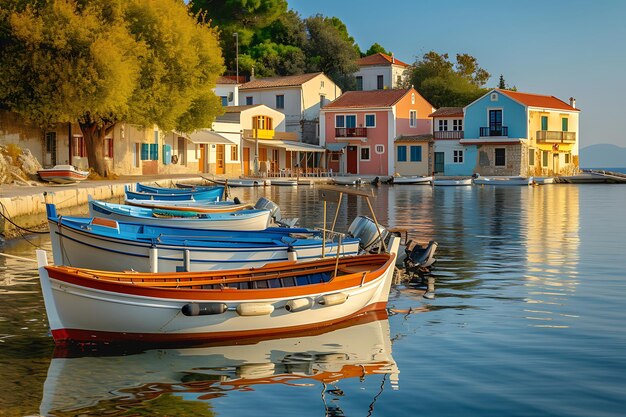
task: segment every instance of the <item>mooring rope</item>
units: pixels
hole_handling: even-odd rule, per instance
[[[2,211],[0,212],[0,216],[1,216],[7,221],[19,229],[30,233],[39,234],[46,234],[50,232],[48,231],[37,231],[25,228],[15,223],[11,218],[4,214],[5,210],[7,213],[8,211],[2,202],[0,202],[0,206],[2,207]]]

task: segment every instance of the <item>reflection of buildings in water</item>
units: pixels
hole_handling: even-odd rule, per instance
[[[526,308],[527,318],[533,321],[533,325],[543,327],[564,327],[559,318],[565,316],[558,312],[565,299],[574,293],[579,283],[580,218],[579,201],[579,187],[561,186],[548,186],[535,189],[527,210],[528,234],[527,232],[528,265],[525,283],[528,289],[527,303],[533,305]]]
[[[366,378],[378,374],[389,380],[392,387],[397,387],[399,371],[391,355],[391,343],[386,312],[364,315],[343,324],[326,328],[322,334],[300,334],[281,339],[239,341],[236,345],[157,350],[126,356],[56,357],[52,359],[44,387],[44,394],[40,408],[41,415],[69,413],[80,414],[106,410],[106,415],[117,415],[112,410],[123,410],[162,397],[167,400],[171,395],[191,401],[206,400],[239,392],[251,392],[253,386],[272,384],[307,387],[319,384],[325,387],[347,378]],[[332,393],[324,388],[321,395],[326,407]],[[65,355],[69,352],[55,352],[55,356]]]
[[[417,241],[422,244],[434,239],[436,231],[433,214],[436,209],[433,198],[434,191],[432,186],[426,185],[397,185],[388,187],[389,215],[389,221],[388,225],[391,227],[406,228],[409,232],[409,238]]]

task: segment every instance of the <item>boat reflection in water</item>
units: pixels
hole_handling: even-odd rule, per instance
[[[174,349],[157,349],[129,355],[103,351],[74,351],[58,347],[49,367],[40,408],[40,415],[72,415],[87,414],[126,415],[130,410],[144,406],[149,402],[174,402],[177,410],[210,410],[208,400],[237,392],[251,392],[254,386],[268,384],[284,384],[295,387],[323,386],[322,394],[327,414],[334,405],[327,405],[325,397],[332,396],[332,390],[326,391],[326,385],[348,378],[366,378],[372,375],[383,376],[395,390],[397,386],[399,371],[392,357],[387,313],[384,311],[362,315],[356,318],[314,333],[291,334],[282,339],[247,340],[228,345],[207,345]]]

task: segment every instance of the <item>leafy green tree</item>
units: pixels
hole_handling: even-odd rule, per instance
[[[391,52],[387,51],[384,47],[377,43],[373,43],[370,47],[364,55],[364,56],[368,56],[373,55],[378,53],[382,53],[387,55],[391,55]]]
[[[482,87],[491,75],[485,70],[479,67],[476,58],[466,54],[457,54],[456,63],[450,62],[448,54],[441,54],[431,51],[423,55],[422,59],[415,62],[410,71],[409,81],[432,104],[437,107],[448,106],[464,106],[484,94],[487,90]]]
[[[4,51],[0,56],[0,101],[9,109],[44,126],[60,122],[78,122],[85,140],[90,168],[105,177],[108,173],[104,161],[104,138],[120,120],[145,125],[157,124],[164,130],[176,129],[186,131],[209,125],[220,110],[220,102],[212,90],[218,75],[224,70],[215,30],[195,21],[183,3],[166,0],[134,0],[127,2],[52,0],[51,1],[3,7],[0,16],[0,43]]]

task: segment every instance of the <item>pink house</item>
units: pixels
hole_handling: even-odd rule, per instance
[[[396,171],[396,152],[395,143],[397,139],[427,135],[432,132],[432,122],[429,116],[435,109],[413,88],[407,89],[362,91],[351,91],[343,94],[320,111],[320,145],[325,146],[328,152],[326,167],[341,174],[376,175],[393,175]],[[428,160],[430,152],[425,152],[424,158]]]

